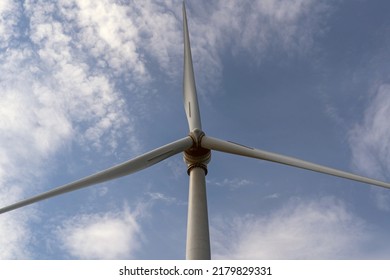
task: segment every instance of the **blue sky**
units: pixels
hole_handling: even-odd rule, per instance
[[[13,1],[7,0],[0,3],[0,202],[2,206],[77,179],[116,164],[187,135],[188,131],[182,100],[182,69],[183,61],[181,1],[119,1],[107,0]],[[203,128],[208,135],[389,181],[390,159],[390,65],[390,22],[388,1],[342,1],[288,0],[226,1],[186,1],[193,57]],[[390,257],[389,232],[390,192],[379,188],[271,163],[213,152],[207,181],[212,250],[212,259],[386,259]],[[152,167],[130,176],[47,200],[0,216],[0,259],[183,259],[185,254],[188,178],[181,154]]]

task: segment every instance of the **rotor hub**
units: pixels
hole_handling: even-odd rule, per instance
[[[193,139],[193,146],[185,151],[184,152],[184,160],[186,163],[188,168],[187,171],[188,175],[189,175],[192,169],[195,168],[202,168],[205,172],[206,176],[207,174],[207,165],[210,161],[211,157],[211,151],[202,147],[201,146],[201,140],[205,133],[199,129],[194,129],[194,130],[190,132],[189,136]]]

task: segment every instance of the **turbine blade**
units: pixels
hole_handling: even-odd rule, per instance
[[[390,189],[390,183],[388,183],[373,179],[351,173],[332,168],[302,160],[296,158],[290,157],[245,146],[231,142],[229,142],[206,136],[204,136],[201,142],[201,146],[208,149],[254,158],[283,164],[292,166],[317,172],[339,177],[348,179],[381,187]]]
[[[185,4],[183,1],[183,23],[184,57],[184,67],[183,88],[184,106],[187,117],[189,128],[191,132],[195,129],[199,129],[202,130],[201,125],[200,113],[199,108],[196,90],[192,59],[190,44]]]
[[[0,209],[0,214],[26,206],[33,203],[59,195],[93,185],[131,174],[151,166],[178,153],[182,152],[189,148],[193,145],[193,141],[191,137],[188,136],[181,139],[156,149],[130,160],[92,175],[86,177],[76,181],[56,188],[46,192],[10,205]]]

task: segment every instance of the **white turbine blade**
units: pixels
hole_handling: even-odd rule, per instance
[[[200,113],[199,108],[196,90],[192,59],[190,44],[190,40],[189,36],[187,20],[186,11],[184,1],[183,3],[183,25],[184,47],[184,66],[183,89],[184,105],[190,131],[193,131],[194,129],[198,129],[202,130],[201,125]]]
[[[96,184],[131,174],[151,166],[178,153],[182,152],[189,148],[193,145],[193,141],[191,137],[188,136],[181,139],[156,149],[130,160],[118,165],[68,184],[56,188],[49,191],[24,200],[0,209],[0,214],[49,198]]]
[[[201,147],[209,149],[229,153],[274,162],[292,166],[317,172],[335,176],[352,180],[382,187],[390,189],[390,183],[388,183],[358,175],[351,173],[328,167],[316,164],[295,158],[282,155],[253,148],[230,142],[225,141],[210,137],[204,136],[201,142]]]

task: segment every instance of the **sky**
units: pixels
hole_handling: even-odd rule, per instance
[[[186,136],[189,132],[182,98],[183,52],[181,1],[98,0],[21,1],[1,0],[0,9],[0,206],[4,206],[94,173]],[[225,0],[205,1],[186,0],[187,12],[197,89],[203,128],[207,135],[333,167],[386,181],[390,181],[390,52],[390,3],[384,0],[332,1],[308,0]],[[212,254],[212,259],[390,259],[390,190],[263,161],[213,152],[206,179]],[[185,255],[188,185],[188,177],[181,153],[150,168],[129,176],[60,196],[0,215],[0,259],[184,259]]]

